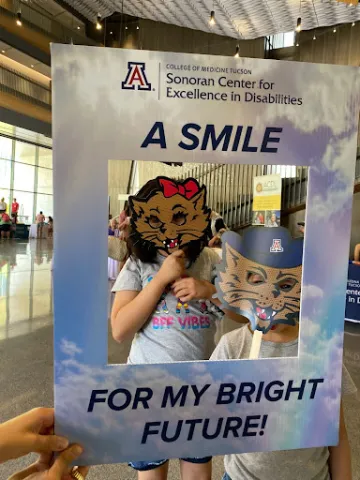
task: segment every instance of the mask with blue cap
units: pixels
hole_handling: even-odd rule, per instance
[[[253,227],[248,229],[240,236],[233,232],[226,232],[222,238],[222,262],[218,268],[218,273],[216,281],[217,294],[224,307],[244,316],[250,320],[252,329],[266,333],[278,324],[296,325],[299,319],[302,269],[303,243],[303,238],[293,239],[286,228],[280,227],[273,229],[262,227]]]

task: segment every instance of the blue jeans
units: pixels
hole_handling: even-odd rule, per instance
[[[231,478],[225,471],[223,478],[222,476],[222,480],[231,480]]]
[[[138,471],[147,471],[155,469],[161,466],[167,462],[168,460],[164,459],[163,460],[151,461],[141,461],[129,462],[129,464],[128,465]],[[180,459],[191,463],[200,464],[204,464],[209,462],[210,460],[211,462],[212,457],[210,456],[211,457],[197,458],[186,458]]]

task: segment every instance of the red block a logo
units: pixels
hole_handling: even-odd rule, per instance
[[[151,90],[151,83],[148,82],[145,71],[145,63],[141,62],[128,62],[128,70],[126,78],[122,83],[122,88],[125,89],[136,90],[134,89],[141,90]]]

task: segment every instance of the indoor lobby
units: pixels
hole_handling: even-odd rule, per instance
[[[227,480],[360,480],[360,134],[359,122],[360,8],[358,0],[109,0],[0,0],[0,480]],[[86,446],[83,459],[100,459],[86,472],[65,462],[52,477],[48,472],[63,461],[53,448],[42,464],[45,474],[22,471],[40,458],[9,422],[37,407],[55,408],[55,422],[39,427],[42,439],[60,431]],[[227,433],[218,440],[213,432],[193,437],[195,425],[213,420]],[[151,453],[154,448],[157,458],[170,458],[166,475],[166,460],[142,461],[141,452]],[[262,416],[261,430],[254,434],[247,423]],[[201,467],[206,452],[212,454],[212,472]],[[219,385],[232,400],[230,407],[214,391]],[[185,443],[179,433],[183,425],[192,425]],[[127,406],[116,404],[114,393],[126,396]],[[306,382],[315,383],[308,399],[303,395]],[[195,394],[195,402],[184,405],[187,392]],[[129,452],[139,456],[133,465],[127,464]],[[201,404],[198,382],[208,394]],[[132,405],[128,395],[132,388],[137,391]],[[240,384],[238,397],[230,390]]]

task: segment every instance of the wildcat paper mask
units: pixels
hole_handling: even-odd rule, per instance
[[[146,199],[135,195],[128,198],[132,215],[132,225],[140,241],[144,242],[144,246],[148,243],[159,250],[169,254],[188,245],[192,242],[205,240],[210,220],[210,210],[206,206],[206,186],[201,187],[195,179],[189,178],[182,182],[177,182],[165,177],[156,177],[156,187]]]
[[[276,324],[296,325],[299,319],[302,267],[303,238],[293,239],[287,229],[279,226],[276,230],[264,227],[254,227],[246,230],[242,237],[233,232],[227,232],[222,237],[223,245],[222,262],[218,269],[216,284],[218,296],[224,306],[250,319],[252,330],[256,329],[266,333]]]

